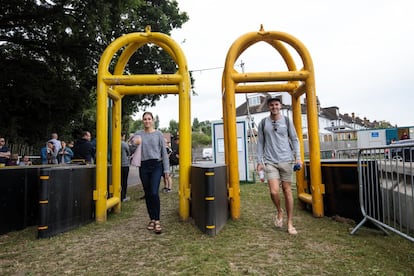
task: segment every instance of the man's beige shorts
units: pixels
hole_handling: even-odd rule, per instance
[[[272,164],[266,163],[265,168],[267,179],[280,179],[281,181],[288,182],[292,182],[293,167],[292,162],[284,162],[282,163]]]

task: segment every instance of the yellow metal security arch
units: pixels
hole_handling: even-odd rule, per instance
[[[109,45],[104,52],[99,63],[97,82],[97,122],[96,126],[97,132],[96,167],[96,188],[93,197],[96,202],[96,221],[103,222],[107,220],[107,210],[111,208],[116,212],[120,212],[121,208],[120,196],[121,192],[120,178],[121,170],[121,105],[123,96],[139,94],[179,94],[179,113],[180,153],[179,196],[180,200],[179,209],[180,216],[184,220],[189,217],[189,204],[190,192],[189,183],[191,160],[191,125],[190,102],[190,79],[186,59],[179,45],[167,35],[160,33],[152,32],[148,25],[143,33],[131,33],[118,38]],[[133,75],[123,75],[125,66],[134,53],[145,44],[155,44],[167,52],[177,64],[178,70],[175,74]],[[112,114],[112,159],[110,191],[114,195],[108,199],[107,185],[108,146],[108,97],[113,101]],[[122,49],[122,53],[118,59],[113,74],[108,70],[114,56]]]
[[[304,45],[294,37],[283,32],[265,31],[262,25],[259,32],[247,33],[236,40],[230,48],[226,58],[222,81],[223,120],[225,147],[225,161],[228,169],[228,186],[231,214],[232,219],[238,219],[240,215],[240,191],[238,170],[235,93],[268,92],[288,92],[292,97],[293,120],[299,139],[301,149],[302,161],[304,157],[300,96],[306,94],[307,115],[309,138],[311,191],[305,192],[307,186],[303,169],[296,173],[298,197],[304,203],[312,204],[313,216],[318,217],[323,217],[323,199],[324,187],[321,181],[320,154],[320,147],[318,129],[318,118],[313,63],[309,53]],[[234,68],[235,63],[240,55],[249,47],[256,43],[262,41],[268,43],[279,52],[287,65],[288,71],[280,72],[239,73]],[[286,43],[296,50],[302,60],[303,66],[302,70],[297,70],[294,60],[285,46]],[[265,82],[269,84],[256,84]]]

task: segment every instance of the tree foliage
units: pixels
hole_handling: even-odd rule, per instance
[[[192,143],[195,147],[211,145],[212,140],[211,137],[212,136],[205,135],[207,134],[197,132],[193,132],[192,135]]]
[[[136,0],[39,0],[35,1],[19,0],[3,0],[0,6],[0,87],[1,124],[0,133],[16,143],[40,144],[53,132],[57,132],[62,136],[74,136],[83,129],[95,130],[95,99],[97,66],[104,50],[113,40],[126,33],[143,32],[146,25],[150,25],[153,32],[161,32],[169,35],[173,29],[180,28],[188,19],[187,14],[180,11],[176,1],[150,0],[146,1]],[[147,45],[138,50],[130,60],[125,73],[148,73],[153,74],[159,70],[166,73],[176,72],[176,64],[161,48]],[[152,105],[161,95],[143,95],[137,96],[123,97],[123,114],[130,115],[134,112]]]
[[[205,121],[199,122],[198,118],[194,118],[193,120],[192,129],[193,132],[197,132],[206,134],[206,135],[211,137],[211,122],[207,120],[208,121]]]
[[[179,123],[176,121],[172,119],[171,121],[170,119],[169,126],[169,132],[174,136],[178,136],[179,132]]]

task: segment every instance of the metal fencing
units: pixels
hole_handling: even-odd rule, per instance
[[[358,153],[358,168],[360,207],[363,215],[363,219],[350,233],[355,234],[365,223],[370,222],[386,233],[389,230],[409,240],[414,242],[414,143],[406,143],[408,144],[392,145],[381,147],[360,149]]]

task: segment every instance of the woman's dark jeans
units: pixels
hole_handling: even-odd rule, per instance
[[[145,199],[148,213],[151,220],[160,220],[160,204],[159,189],[162,173],[163,173],[162,162],[155,159],[143,161],[142,160],[140,169],[139,169],[141,181],[142,183],[145,195]]]

